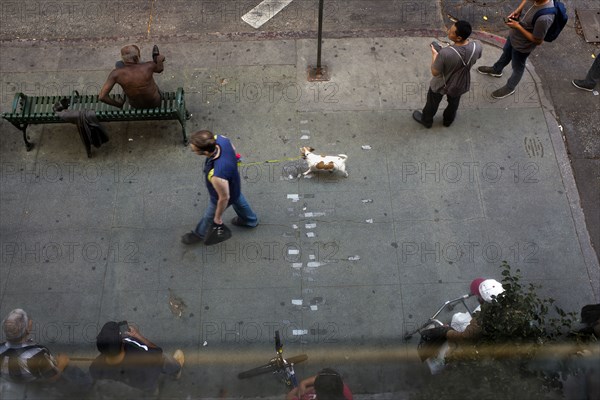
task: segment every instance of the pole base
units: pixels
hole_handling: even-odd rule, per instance
[[[308,69],[308,81],[311,82],[317,82],[328,81],[330,80],[329,71],[327,66],[322,66],[319,68],[311,66],[309,66]]]

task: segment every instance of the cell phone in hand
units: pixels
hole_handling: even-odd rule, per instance
[[[154,45],[153,48],[152,54],[152,58],[155,63],[157,63],[157,58],[160,54],[159,50],[157,45]]]
[[[121,321],[119,322],[118,323],[119,333],[121,337],[124,337],[128,336],[129,332],[129,326],[127,321]]]
[[[436,51],[439,52],[442,48],[442,47],[438,42],[434,41],[431,44]]]

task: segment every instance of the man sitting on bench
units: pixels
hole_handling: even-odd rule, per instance
[[[100,101],[117,107],[122,108],[127,98],[131,107],[140,109],[153,108],[160,106],[161,100],[161,93],[153,78],[153,73],[161,73],[164,68],[163,64],[165,57],[157,53],[156,47],[153,55],[154,61],[140,63],[140,49],[135,45],[127,45],[121,49],[121,53],[123,64],[119,63],[115,69],[110,73],[100,92],[99,97]],[[122,87],[126,99],[116,100],[108,95],[116,83]]]

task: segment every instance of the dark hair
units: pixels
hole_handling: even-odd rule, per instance
[[[113,321],[105,323],[97,337],[97,342],[96,342],[98,351],[104,355],[113,356],[117,355],[120,353],[122,346],[121,336],[119,330],[118,323]]]
[[[472,32],[472,28],[469,22],[462,20],[460,20],[455,23],[456,29],[456,35],[464,40],[468,39]]]
[[[314,385],[315,390],[318,400],[344,400],[343,389],[343,382],[339,373],[330,368],[325,368],[317,374]]]
[[[213,133],[207,130],[202,130],[192,134],[190,138],[190,143],[195,145],[199,150],[204,151],[211,153],[215,150],[216,146],[216,141]]]
[[[581,310],[581,322],[587,325],[591,326],[600,321],[600,304],[594,304],[592,305],[588,305],[584,306]]]

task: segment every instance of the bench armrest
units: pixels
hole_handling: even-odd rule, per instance
[[[181,106],[185,104],[184,99],[184,91],[182,87],[179,87],[176,92],[176,101],[177,105],[181,107]]]
[[[17,113],[17,109],[19,106],[19,104],[21,104],[21,108],[20,113],[23,114],[24,110],[22,106],[24,105],[27,98],[27,96],[20,92],[15,94],[12,106],[12,112],[13,114]]]

